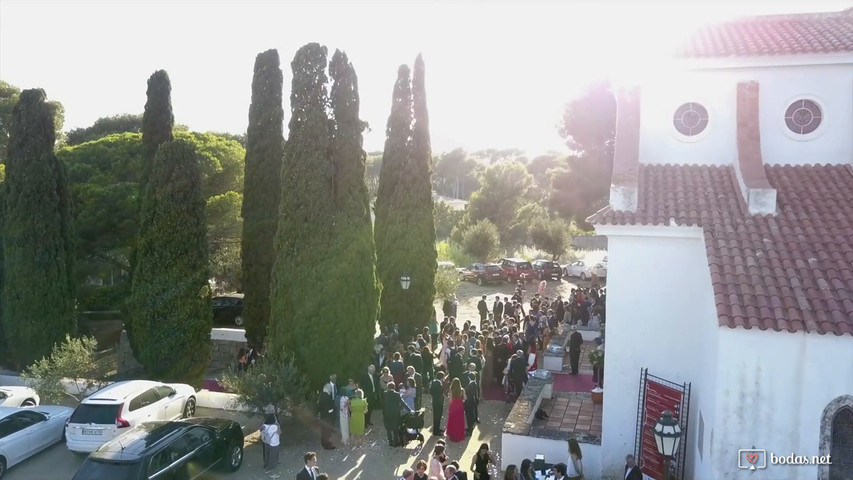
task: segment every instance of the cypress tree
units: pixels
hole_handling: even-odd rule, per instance
[[[149,178],[156,153],[162,144],[173,140],[174,117],[171,102],[171,85],[168,73],[164,70],[157,70],[149,78],[147,84],[147,97],[142,122],[143,146],[143,172],[141,182],[141,194],[145,194],[145,185]]]
[[[147,82],[146,102],[142,120],[142,142],[143,146],[142,161],[142,172],[139,183],[139,191],[138,200],[141,207],[146,191],[147,182],[152,173],[153,164],[158,150],[162,144],[173,140],[174,117],[171,104],[171,85],[168,73],[164,70],[158,70],[151,75]],[[135,357],[138,361],[140,354],[135,334],[135,325],[131,313],[127,312],[131,320],[125,322],[125,329]],[[129,279],[132,283],[138,257],[138,237],[137,244],[131,247],[129,262],[131,274]],[[141,225],[138,236],[142,236]]]
[[[435,293],[434,282],[436,268],[435,233],[430,178],[430,144],[425,92],[423,63],[419,56],[415,66],[414,93],[408,66],[401,65],[394,91],[392,107],[386,130],[386,138],[375,210],[376,218],[374,227],[377,255],[377,268],[382,287],[380,324],[387,327],[398,323],[402,334],[410,335],[427,324],[431,318]],[[408,291],[402,289],[400,278],[404,272],[412,278]]]
[[[359,117],[359,100],[357,76],[345,53],[337,50],[332,58],[329,69],[333,84],[331,88],[331,102],[334,128],[330,148],[333,173],[333,215],[331,244],[327,257],[337,266],[328,271],[334,300],[326,303],[323,316],[337,322],[340,338],[336,341],[335,370],[342,378],[357,378],[362,372],[366,361],[371,353],[376,326],[379,297],[379,287],[375,269],[375,251],[368,190],[364,180],[367,156],[363,148],[363,132],[366,125]]]
[[[3,320],[5,346],[14,365],[20,367],[26,366],[50,353],[54,345],[67,335],[76,333],[75,298],[73,275],[74,255],[71,227],[71,201],[64,167],[54,155],[55,133],[53,108],[48,104],[43,89],[24,90],[13,111],[4,187],[3,241],[4,245]]]
[[[314,385],[319,386],[334,369],[332,362],[347,361],[337,355],[338,348],[347,340],[341,330],[348,318],[328,318],[321,314],[329,303],[339,301],[328,278],[340,265],[327,257],[332,233],[332,164],[328,156],[330,143],[326,66],[327,62],[327,48],[316,43],[311,43],[299,48],[292,62],[291,116],[283,166],[280,216],[275,242],[275,262],[272,275],[271,294],[271,311],[266,342],[267,351],[274,355],[285,352],[293,352],[298,365]]]
[[[197,155],[193,145],[184,139],[162,144],[155,156],[142,204],[137,262],[133,277],[129,304],[138,350],[137,359],[145,368],[147,374],[159,380],[185,382],[200,386],[209,361],[211,345],[212,310],[210,297],[208,251],[206,236],[205,203],[201,189],[201,174]]]
[[[261,345],[265,339],[270,310],[270,283],[275,254],[273,244],[278,224],[281,193],[281,171],[284,152],[282,95],[283,79],[278,52],[273,49],[256,55],[249,118],[245,167],[244,194],[242,209],[243,222],[242,245],[242,283],[244,295],[243,310],[247,340],[254,345]]]

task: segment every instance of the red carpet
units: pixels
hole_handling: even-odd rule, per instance
[[[588,392],[595,388],[595,384],[593,383],[591,374],[586,374],[570,375],[567,373],[553,373],[554,383],[554,391],[565,392]]]
[[[215,379],[206,379],[204,381],[203,388],[208,390],[212,392],[226,392],[225,388]]]
[[[505,401],[506,399],[505,393],[502,385],[495,384],[494,382],[490,382],[489,384],[483,385],[482,400],[499,401]]]

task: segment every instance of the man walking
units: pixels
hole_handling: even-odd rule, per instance
[[[380,404],[380,393],[378,389],[378,380],[376,376],[374,364],[370,364],[368,367],[367,372],[363,375],[360,386],[364,393],[367,404],[367,409],[365,413],[365,425],[372,426],[371,417],[373,410],[379,408]]]
[[[335,449],[332,440],[337,413],[336,404],[336,387],[334,383],[335,375],[330,375],[330,382],[323,386],[323,390],[319,398],[318,407],[320,416],[321,432],[321,445],[326,449]]]
[[[437,436],[443,435],[444,433],[440,426],[444,408],[444,391],[443,381],[445,377],[445,373],[442,371],[438,371],[430,387],[430,392],[432,399],[433,423],[433,434]]]
[[[493,313],[495,321],[498,322],[502,319],[503,315],[504,306],[499,295],[497,295],[493,304]]]
[[[386,390],[383,394],[383,416],[388,440],[391,447],[396,447],[401,445],[400,431],[402,423],[402,409],[410,409],[402,399],[399,393],[395,390],[396,386],[393,382],[389,382]]]
[[[579,363],[581,351],[581,347],[583,343],[583,338],[576,325],[572,325],[571,330],[572,332],[569,339],[569,349],[570,365],[571,369],[570,374],[574,376],[578,374]]]
[[[467,435],[471,435],[474,429],[475,423],[479,423],[478,414],[479,390],[475,373],[469,370],[469,373],[465,376],[468,382],[463,382],[466,396],[464,402],[465,417],[467,422]],[[473,363],[469,365],[470,370],[475,367]]]

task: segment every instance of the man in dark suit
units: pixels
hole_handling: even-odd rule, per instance
[[[334,384],[330,382],[324,386],[322,391],[319,396],[318,407],[320,417],[321,437],[321,445],[326,449],[335,449],[332,439],[336,417],[335,391]]]
[[[493,313],[495,321],[499,323],[503,316],[504,305],[501,301],[501,297],[499,295],[495,297],[495,301],[493,304]]]
[[[402,425],[402,409],[410,410],[403,400],[399,393],[395,390],[396,386],[393,382],[389,382],[386,390],[383,394],[383,411],[384,423],[390,447],[401,446],[400,430]]]
[[[407,351],[405,359],[405,365],[414,367],[416,371],[422,375],[424,374],[424,369],[423,360],[415,345],[410,345],[407,347]]]
[[[465,368],[463,359],[461,354],[455,349],[451,349],[451,354],[448,360],[448,365],[449,377],[450,381],[455,378],[459,378],[461,383],[462,379],[461,377],[465,372]]]
[[[478,311],[480,315],[481,326],[486,319],[488,312],[488,306],[486,300],[487,296],[483,294],[481,299],[478,303]]]
[[[510,362],[509,376],[515,387],[516,395],[520,395],[523,387],[527,380],[527,375],[528,365],[525,354],[522,350],[518,350],[513,358]]]
[[[377,372],[381,372],[381,370],[389,364],[390,360],[383,347],[379,351],[374,358],[374,364]]]
[[[642,471],[639,466],[636,465],[634,456],[630,454],[626,456],[626,464],[623,476],[625,480],[643,480],[643,476]]]
[[[576,324],[571,327],[572,332],[569,339],[569,353],[571,370],[570,375],[577,375],[578,373],[579,363],[581,351],[581,347],[583,343],[583,339],[581,334],[578,330]]]
[[[316,480],[318,474],[316,464],[317,466],[317,456],[315,452],[306,452],[303,457],[305,466],[296,476],[296,480]]]
[[[364,393],[364,397],[367,402],[367,410],[365,414],[365,425],[373,425],[371,419],[372,411],[379,408],[380,404],[379,382],[376,373],[375,366],[372,364],[368,366],[367,372],[362,377],[360,387]]]
[[[445,373],[442,371],[438,371],[430,387],[430,392],[432,399],[433,423],[433,434],[439,436],[444,434],[444,432],[440,426],[444,408],[444,388],[443,381],[445,377]]]
[[[467,422],[467,433],[470,437],[472,433],[475,425],[478,421],[479,388],[476,379],[476,373],[472,373],[469,369],[469,373],[466,376],[467,382],[463,382],[466,396],[464,402],[465,417]],[[475,366],[471,363],[469,367],[471,368]]]

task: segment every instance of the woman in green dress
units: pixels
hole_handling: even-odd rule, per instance
[[[363,435],[365,428],[365,415],[367,411],[367,402],[364,398],[364,392],[360,389],[356,389],[354,398],[350,402],[350,409],[351,413],[350,418],[350,435]]]

